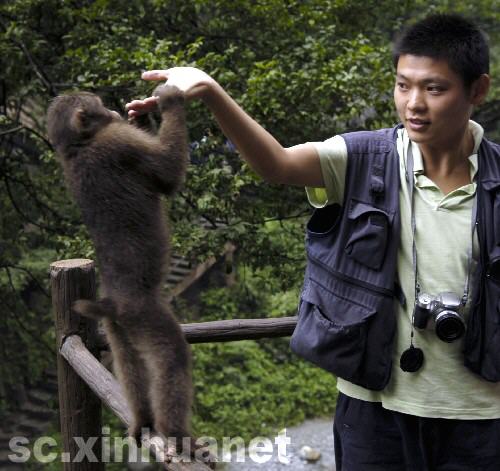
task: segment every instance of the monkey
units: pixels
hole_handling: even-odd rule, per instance
[[[158,133],[154,135],[142,129],[145,120],[136,119],[135,126],[122,119],[118,113],[107,109],[97,95],[86,92],[73,93],[57,96],[50,105],[47,114],[47,133],[62,166],[66,183],[78,205],[93,242],[100,271],[100,301],[78,300],[73,307],[74,312],[101,320],[111,349],[115,373],[122,385],[133,416],[128,433],[140,443],[142,428],[152,428],[165,438],[175,438],[178,452],[183,437],[191,437],[189,419],[193,396],[190,350],[179,325],[167,304],[162,300],[161,289],[169,253],[169,230],[160,195],[172,196],[184,181],[188,159],[188,144],[183,91],[165,84],[155,89],[162,120]]]

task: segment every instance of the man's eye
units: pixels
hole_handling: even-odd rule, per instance
[[[444,91],[444,89],[442,86],[432,85],[427,87],[427,90],[432,93],[440,93]]]
[[[397,87],[401,90],[407,90],[408,88],[408,87],[405,83],[399,82],[397,82]]]

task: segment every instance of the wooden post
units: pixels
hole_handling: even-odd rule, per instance
[[[68,335],[77,334],[81,337],[88,349],[97,357],[99,356],[96,340],[97,325],[95,321],[81,317],[71,310],[72,304],[79,299],[95,299],[96,293],[94,261],[85,259],[75,259],[54,262],[50,266],[53,311],[55,316],[56,336],[58,353],[57,364],[60,421],[64,452],[62,458],[64,465],[64,471],[104,471],[104,465],[101,461],[101,402],[59,353],[62,343]],[[95,457],[90,453],[84,453],[82,443],[89,444],[94,442],[94,436],[96,440],[91,449]],[[77,442],[73,437],[80,437]]]
[[[132,414],[127,404],[120,385],[109,371],[90,353],[77,335],[69,335],[63,343],[60,353],[68,362],[78,374],[95,393],[126,426],[130,425]],[[202,463],[192,460],[190,456],[177,456],[178,461],[164,462],[163,467],[169,471],[210,471],[209,467]],[[161,438],[153,433],[150,437],[142,436],[142,447],[148,448],[153,454],[158,463],[162,463],[165,457],[161,455],[167,451],[166,445]]]

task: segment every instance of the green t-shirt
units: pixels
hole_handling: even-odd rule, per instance
[[[491,383],[474,374],[463,365],[463,338],[451,343],[445,343],[438,338],[432,328],[428,330],[415,330],[414,345],[423,349],[425,359],[423,367],[417,373],[405,373],[398,367],[401,353],[410,346],[411,320],[414,301],[414,274],[412,260],[412,237],[409,193],[405,176],[407,152],[411,144],[414,157],[414,175],[415,181],[414,202],[416,221],[416,244],[418,257],[419,279],[422,290],[434,296],[441,292],[452,291],[461,297],[464,291],[468,261],[467,253],[470,246],[472,209],[476,186],[475,181],[445,195],[424,173],[422,156],[417,144],[411,143],[405,130],[401,129],[398,134],[397,147],[400,163],[400,188],[399,193],[401,224],[401,236],[397,263],[399,280],[407,300],[406,307],[402,307],[396,300],[394,305],[397,318],[397,328],[391,377],[388,386],[382,391],[376,393],[338,378],[338,389],[347,395],[361,400],[382,402],[384,408],[418,416],[464,419],[500,418],[500,383]],[[306,188],[310,203],[316,207],[337,202],[342,204],[348,155],[343,137],[336,136],[323,142],[313,143],[318,151],[326,189]],[[477,153],[483,134],[483,128],[478,124],[470,120],[470,126],[475,142],[473,154],[469,158],[472,182],[477,170]],[[471,273],[476,266],[479,251],[476,232],[474,239]],[[468,314],[471,292],[465,315]]]

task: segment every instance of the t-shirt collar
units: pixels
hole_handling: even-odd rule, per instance
[[[469,128],[472,133],[474,141],[474,146],[472,154],[468,157],[470,164],[471,180],[472,182],[478,170],[478,158],[477,154],[484,134],[484,130],[480,124],[472,120],[469,120]],[[403,129],[403,138],[406,144],[405,148],[408,149],[408,145],[412,144],[413,162],[413,171],[415,176],[423,174],[424,168],[422,155],[418,146],[415,142],[411,142],[406,129]]]

